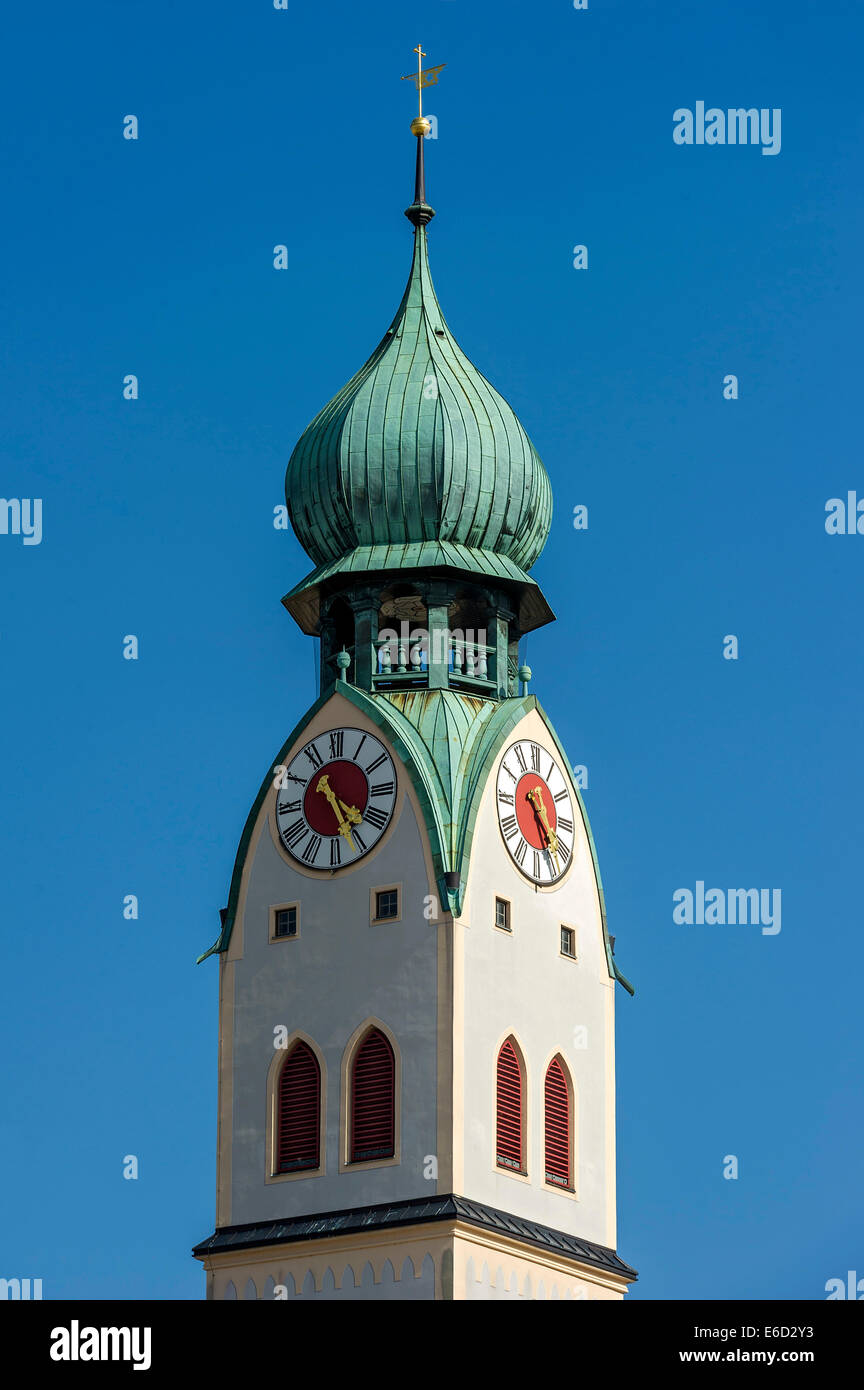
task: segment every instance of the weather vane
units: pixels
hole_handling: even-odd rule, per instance
[[[440,71],[447,64],[442,64],[426,69],[422,69],[422,57],[427,56],[422,49],[422,45],[418,44],[413,51],[418,54],[417,65],[417,72],[405,75],[401,80],[411,80],[415,83],[418,93],[419,113],[411,125],[412,132],[416,135],[425,135],[430,126],[428,120],[423,116],[422,105],[422,89],[438,83]]]

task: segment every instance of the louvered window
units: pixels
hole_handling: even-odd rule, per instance
[[[373,1028],[366,1036],[355,1054],[352,1072],[351,1099],[351,1162],[358,1162],[393,1157],[395,1152],[395,1066],[392,1048],[382,1033]]]
[[[497,1123],[496,1156],[498,1166],[518,1171],[524,1171],[523,1158],[524,1147],[523,1128],[523,1090],[521,1069],[515,1048],[508,1038],[499,1052],[497,1068]]]
[[[557,1058],[551,1062],[546,1074],[545,1085],[545,1174],[547,1182],[563,1188],[572,1189],[571,1164],[571,1106],[569,1089],[562,1065]]]
[[[286,1058],[280,1074],[278,1093],[278,1131],[277,1172],[287,1172],[318,1167],[320,1160],[320,1068],[314,1053],[306,1043],[299,1041],[292,1049]]]

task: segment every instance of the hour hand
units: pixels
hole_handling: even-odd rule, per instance
[[[316,786],[316,792],[323,793],[331,806],[337,818],[339,832],[346,840],[354,852],[355,846],[351,836],[349,826],[340,809],[340,805],[345,805],[338,800],[329,784],[328,774],[322,774]],[[356,813],[357,820],[350,813],[354,808],[345,808],[349,813],[348,820],[356,824],[360,818],[359,813]]]
[[[344,812],[346,818],[350,823],[355,825],[360,824],[362,820],[362,816],[358,808],[354,806],[350,806],[340,799],[339,804]]]

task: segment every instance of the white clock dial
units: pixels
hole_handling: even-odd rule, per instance
[[[496,787],[496,800],[499,824],[504,842],[515,864],[528,879],[539,885],[554,884],[563,877],[573,856],[575,831],[574,811],[567,780],[554,757],[544,747],[531,740],[519,740],[506,750],[499,765]]]
[[[397,780],[392,757],[378,737],[359,729],[346,727],[326,731],[307,741],[286,768],[277,790],[276,819],[280,840],[287,853],[306,868],[330,871],[350,865],[369,853],[385,833],[395,807]]]

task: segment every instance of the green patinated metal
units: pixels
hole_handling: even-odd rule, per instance
[[[457,918],[462,914],[464,891],[479,804],[495,760],[514,727],[533,708],[544,718],[564,763],[569,764],[564,750],[535,697],[530,695],[498,702],[447,690],[424,690],[370,694],[341,680],[325,692],[294,729],[275,760],[275,767],[287,762],[289,752],[315,714],[337,691],[373,720],[384,733],[406,766],[423,813],[441,902]],[[254,826],[265,798],[274,783],[272,770],[265,778],[248,817],[237,854],[224,923],[219,939],[199,960],[227,949],[236,917],[242,875]],[[575,789],[588,839],[598,890],[609,977],[616,979],[632,994],[634,990],[614,962],[607,926],[604,895],[590,823],[580,793]],[[459,888],[448,889],[444,875],[454,872],[460,875]]]
[[[361,369],[312,421],[295,447],[286,472],[286,498],[294,531],[317,567],[344,561],[359,549],[449,541],[477,555],[476,568],[484,572],[491,551],[499,564],[509,559],[521,571],[529,569],[543,549],[551,525],[552,497],[548,476],[530,439],[510,406],[463,354],[446,324],[433,287],[428,263],[425,226],[415,228],[412,268],[402,302],[384,338]],[[394,553],[393,568],[405,565]]]
[[[457,542],[426,541],[407,544],[358,546],[348,554],[321,565],[284,596],[282,602],[308,636],[317,633],[322,589],[354,575],[367,577],[375,574],[421,572],[429,576],[438,571],[461,574],[476,580],[491,579],[500,581],[517,596],[518,615],[521,632],[528,632],[554,620],[554,615],[537,584],[508,556],[485,550],[472,549]]]

